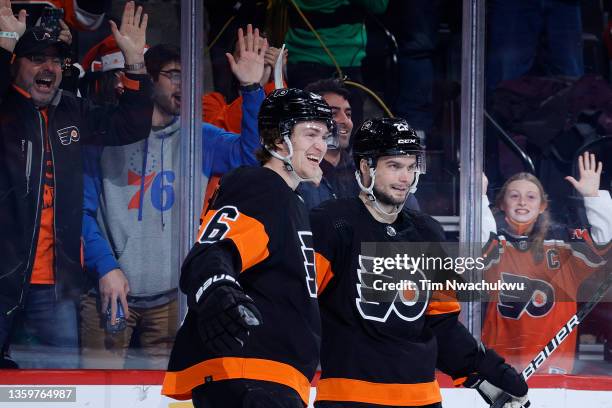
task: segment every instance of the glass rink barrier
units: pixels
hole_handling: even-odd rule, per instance
[[[0,1],[0,315],[0,407],[38,407],[49,401],[63,407],[209,407],[276,406],[315,407],[351,406],[453,408],[502,407],[504,400],[537,407],[612,407],[612,139],[611,2],[595,0],[270,0],[266,1],[124,0]]]

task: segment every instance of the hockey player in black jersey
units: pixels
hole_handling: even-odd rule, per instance
[[[419,175],[425,173],[425,151],[421,139],[405,120],[384,118],[365,121],[355,135],[354,156],[361,193],[355,198],[328,201],[311,211],[311,224],[315,242],[318,290],[322,325],[321,365],[322,373],[318,385],[315,406],[320,408],[421,407],[441,407],[441,395],[435,376],[435,367],[453,377],[456,383],[478,387],[481,393],[494,394],[503,390],[514,396],[513,407],[527,405],[527,385],[520,375],[493,351],[481,346],[458,320],[460,305],[453,296],[421,289],[386,292],[384,300],[376,297],[374,280],[390,278],[386,270],[378,276],[374,268],[374,254],[368,252],[363,242],[394,243],[406,242],[427,243],[432,252],[440,248],[443,232],[439,224],[427,214],[402,208],[408,195],[416,190]]]
[[[263,145],[259,155],[263,167],[242,167],[228,174],[223,178],[216,198],[204,216],[196,242],[182,265],[180,288],[187,296],[189,310],[178,332],[161,393],[178,399],[192,398],[195,407],[218,408],[301,408],[308,404],[311,382],[319,362],[320,327],[312,236],[306,207],[294,191],[300,181],[320,179],[320,163],[330,142],[336,140],[331,109],[320,96],[297,89],[279,89],[272,92],[264,101],[260,109],[258,126]]]

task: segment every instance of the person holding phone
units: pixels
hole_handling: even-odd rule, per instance
[[[107,9],[110,4],[110,0],[48,0],[44,1],[34,0],[12,0],[12,9],[15,14],[22,10],[26,10],[26,23],[28,27],[38,25],[42,25],[43,21],[51,16],[55,16],[51,19],[56,21],[62,19],[73,29],[81,31],[92,31],[98,29],[102,23]]]
[[[77,353],[63,353],[73,351],[78,345],[76,301],[81,292],[83,273],[81,261],[81,231],[83,192],[81,144],[118,145],[132,143],[149,136],[153,106],[151,81],[144,68],[144,50],[147,15],[131,1],[126,4],[120,27],[111,21],[111,29],[126,61],[126,91],[118,106],[106,108],[94,106],[87,100],[61,90],[62,67],[68,54],[68,45],[41,27],[26,28],[26,12],[22,9],[16,17],[13,13],[10,0],[0,0],[0,203],[0,245],[3,261],[0,266],[0,344],[6,352],[14,323],[22,324],[26,333],[39,344],[60,348],[58,367],[78,367]],[[10,360],[3,359],[0,366],[16,367]],[[46,367],[47,359],[39,363]]]

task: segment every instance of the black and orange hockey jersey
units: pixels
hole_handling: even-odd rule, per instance
[[[264,167],[241,167],[224,176],[217,196],[203,220],[196,243],[183,264],[180,283],[181,290],[188,295],[189,312],[178,332],[164,381],[162,393],[177,399],[189,399],[193,388],[205,382],[242,378],[280,383],[295,389],[307,405],[309,400],[310,384],[317,368],[320,344],[320,321],[316,289],[316,276],[311,233],[307,211],[299,197],[276,172]],[[240,351],[232,355],[212,356],[199,337],[194,307],[195,293],[208,278],[221,272],[236,277],[243,289],[253,300],[263,317],[263,325],[252,328],[248,341]],[[212,256],[212,253],[228,254],[224,257]]]
[[[317,390],[317,401],[347,401],[381,405],[404,406],[418,406],[441,402],[439,386],[434,378],[436,366],[456,379],[475,371],[477,343],[471,335],[457,320],[460,307],[455,298],[439,301],[438,293],[425,290],[391,292],[392,301],[380,301],[372,293],[372,280],[388,273],[377,274],[373,267],[373,258],[379,254],[366,253],[365,242],[391,243],[410,242],[431,243],[432,254],[441,251],[439,243],[444,238],[440,225],[430,217],[422,213],[408,210],[400,213],[395,223],[387,224],[376,221],[359,198],[329,200],[311,211],[311,224],[314,234],[322,327],[321,362],[321,376]]]
[[[524,290],[506,289],[491,294],[491,301],[487,306],[483,325],[482,340],[489,347],[493,348],[517,369],[523,369],[551,340],[577,310],[577,294],[582,282],[593,273],[601,268],[608,268],[611,244],[599,246],[594,243],[587,229],[568,229],[560,227],[552,227],[543,243],[542,259],[536,262],[531,250],[532,242],[525,236],[514,236],[506,231],[502,223],[499,234],[490,240],[486,248],[487,268],[484,273],[487,281],[523,284]],[[559,374],[571,373],[575,357],[577,334],[575,330],[561,343],[540,369],[540,373]]]

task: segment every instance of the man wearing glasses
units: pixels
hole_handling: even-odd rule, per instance
[[[154,106],[151,135],[145,140],[128,146],[91,149],[86,153],[84,219],[85,260],[88,270],[96,272],[97,282],[81,301],[81,330],[83,365],[87,368],[123,368],[124,364],[145,368],[164,369],[179,325],[178,298],[178,254],[172,244],[179,240],[176,184],[179,180],[181,84],[180,50],[174,46],[161,44],[152,47],[144,54],[147,70],[154,82]],[[257,165],[255,153],[259,146],[259,135],[257,131],[257,114],[265,95],[258,82],[263,73],[266,48],[256,49],[259,39],[258,31],[248,27],[245,33],[238,31],[242,46],[236,60],[229,67],[242,85],[243,107],[241,135],[224,131],[207,123],[202,124],[203,175],[223,174],[239,165]],[[121,330],[105,330],[108,310],[112,324],[116,323],[118,302],[126,314],[125,328]],[[130,343],[137,338],[141,350],[129,350]],[[135,363],[132,358],[141,354],[143,359]]]
[[[151,83],[144,68],[144,50],[147,16],[131,2],[126,3],[120,28],[111,22],[111,29],[127,63],[127,90],[119,105],[106,109],[93,106],[86,100],[59,89],[62,78],[62,65],[68,54],[68,46],[60,39],[38,26],[26,31],[26,14],[23,10],[16,16],[12,13],[10,0],[0,0],[0,256],[0,344],[5,352],[14,323],[21,323],[27,338],[41,345],[61,348],[55,367],[76,367],[78,339],[76,300],[81,293],[83,278],[81,259],[81,244],[83,184],[81,144],[117,145],[132,143],[147,136],[151,126]],[[0,367],[15,366],[11,360],[1,359]],[[43,367],[48,363],[40,360]]]

